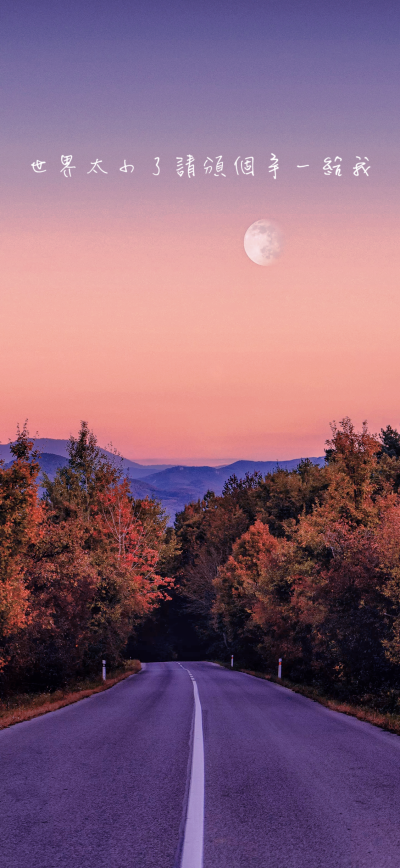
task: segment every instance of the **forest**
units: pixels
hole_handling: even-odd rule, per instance
[[[85,422],[76,438],[70,438],[68,466],[59,469],[53,482],[44,476],[39,485],[39,466],[34,446],[25,426],[12,447],[13,465],[0,468],[0,683],[2,691],[53,689],[87,673],[98,671],[102,656],[113,666],[130,656],[145,660],[206,659],[227,662],[233,653],[237,665],[276,675],[278,658],[282,657],[284,676],[294,682],[317,686],[331,695],[374,704],[388,712],[398,711],[400,695],[400,434],[389,425],[377,435],[369,432],[366,422],[358,432],[349,418],[332,425],[323,468],[303,459],[295,471],[279,470],[264,477],[257,473],[227,480],[220,497],[209,491],[202,500],[187,504],[171,528],[158,502],[134,499],[118,460],[105,457]]]
[[[160,506],[153,501],[136,501],[132,498],[128,481],[123,475],[118,455],[111,459],[99,449],[94,435],[83,422],[78,437],[70,437],[68,465],[59,469],[53,482],[45,474],[39,486],[39,458],[25,426],[11,447],[14,462],[8,467],[0,466],[0,683],[2,692],[53,690],[78,678],[99,672],[102,658],[112,668],[124,660],[127,643],[135,628],[166,596],[172,581],[161,577],[158,570],[167,551],[165,533],[166,519]]]

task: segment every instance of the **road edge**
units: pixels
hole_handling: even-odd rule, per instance
[[[212,661],[216,665],[229,671],[234,671],[263,680],[279,688],[292,692],[317,703],[330,710],[367,723],[377,728],[395,735],[400,736],[400,715],[394,715],[377,711],[373,709],[364,709],[360,706],[353,706],[349,703],[343,702],[318,694],[316,690],[306,685],[298,685],[291,682],[287,683],[284,678],[281,681],[274,677],[267,674],[234,666],[233,668],[228,664]]]
[[[36,707],[16,709],[7,713],[0,717],[0,732],[12,726],[58,710],[61,708],[74,704],[95,694],[101,693],[111,688],[122,681],[139,674],[145,669],[145,665],[138,661],[140,668],[135,671],[130,670],[110,679],[102,684],[86,690],[79,690],[73,691],[68,695],[58,700],[44,702],[43,704]]]

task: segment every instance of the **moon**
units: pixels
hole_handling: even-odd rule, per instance
[[[253,223],[247,230],[244,237],[244,248],[247,255],[253,262],[259,265],[266,266],[271,264],[280,256],[282,249],[282,236],[278,226],[271,221],[266,219],[260,219]]]

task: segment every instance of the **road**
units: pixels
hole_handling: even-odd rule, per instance
[[[207,663],[170,663],[148,663],[144,671],[106,691],[67,707],[0,732],[0,866],[8,868],[180,868],[192,844],[191,868],[203,863],[203,868],[400,868],[400,738],[345,715],[339,714],[276,685]],[[198,716],[194,716],[196,689],[198,694]]]

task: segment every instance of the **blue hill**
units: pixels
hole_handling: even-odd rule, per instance
[[[294,459],[282,461],[261,461],[241,460],[220,467],[179,465],[169,466],[164,464],[148,466],[122,458],[122,467],[129,479],[133,497],[140,499],[147,497],[159,500],[168,514],[172,525],[176,513],[182,510],[187,503],[203,498],[207,490],[211,490],[217,495],[221,494],[226,481],[233,475],[240,479],[247,473],[259,472],[264,476],[275,471],[279,468],[291,471],[297,468],[302,459]],[[67,440],[59,440],[47,438],[40,438],[35,441],[35,445],[39,452],[41,469],[52,479],[59,468],[68,465]],[[0,445],[0,457],[9,467],[12,457],[9,445]],[[323,467],[324,457],[311,457],[310,462]],[[101,450],[111,458],[115,457],[110,451]]]

